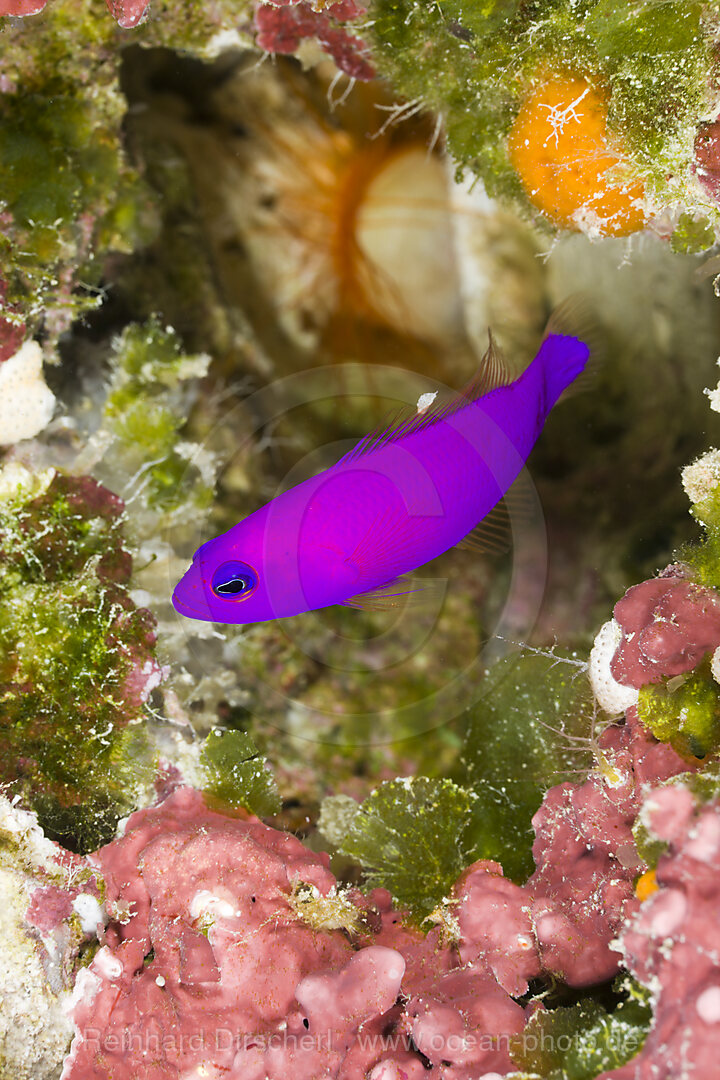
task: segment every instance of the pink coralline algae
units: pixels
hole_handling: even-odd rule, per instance
[[[139,24],[143,18],[149,6],[149,0],[106,0],[106,6],[111,14],[122,28],[132,28]]]
[[[374,79],[375,71],[367,58],[368,48],[362,40],[353,35],[342,25],[365,14],[366,8],[350,0],[341,0],[326,7],[321,12],[305,0],[275,0],[275,3],[258,3],[255,13],[256,42],[258,47],[270,53],[293,54],[303,39],[316,38],[322,49],[332,58],[339,69],[354,79],[365,81]]]
[[[608,1080],[705,1080],[718,1075],[718,1037],[720,1033],[720,926],[717,915],[720,904],[720,801],[696,809],[691,793],[681,787],[670,786],[653,792],[643,808],[643,818],[652,836],[669,844],[667,852],[659,859],[656,872],[658,890],[647,899],[620,938],[625,961],[632,973],[654,992],[654,1021],[642,1052],[625,1066],[603,1076]]]
[[[473,864],[462,876],[428,936],[406,923],[385,890],[345,895],[359,913],[345,931],[305,915],[299,895],[331,904],[337,885],[324,856],[310,852],[293,836],[280,833],[251,817],[230,817],[209,809],[197,791],[179,787],[159,806],[133,814],[122,836],[87,860],[105,880],[106,906],[112,918],[101,949],[77,982],[74,1016],[77,1032],[62,1080],[169,1080],[204,1076],[214,1080],[312,1080],[320,1076],[342,1080],[473,1080],[482,1074],[512,1072],[511,1039],[522,1035],[535,1007],[518,1004],[534,977],[556,975],[575,987],[599,983],[618,973],[619,956],[612,943],[640,905],[632,887],[641,868],[631,832],[647,788],[688,768],[675,752],[646,733],[631,710],[626,725],[610,727],[599,740],[605,765],[581,785],[561,784],[549,792],[535,818],[537,871],[524,887],[506,880],[499,864],[484,860]]]
[[[384,890],[376,889],[369,896],[382,917],[375,941],[399,950],[405,960],[406,970],[401,989],[406,999],[404,1009],[396,1009],[396,1037],[404,1032],[407,1041],[405,1046],[380,1059],[368,1075],[373,1080],[398,1080],[405,1075],[411,1080],[471,1080],[487,1072],[507,1072],[514,1068],[508,1051],[510,1037],[524,1031],[527,1011],[513,1000],[506,987],[499,983],[489,965],[482,960],[474,964],[465,964],[457,943],[452,947],[444,942],[441,931],[435,928],[426,937],[413,928],[403,924],[400,914],[392,908],[390,897]],[[416,1053],[409,1052],[411,1047],[419,1050],[425,1060],[424,1066]],[[495,863],[485,863],[490,867],[500,869]]]
[[[619,683],[636,688],[693,670],[702,658],[720,645],[720,595],[712,589],[700,586],[684,578],[682,568],[675,566],[667,569],[662,576],[632,587],[614,607],[614,616],[623,633],[622,641],[611,663],[612,674]]]
[[[526,1011],[501,988],[488,966],[461,967],[456,951],[434,929],[427,937],[403,924],[384,889],[356,899],[365,926],[352,943],[345,931],[318,929],[298,915],[295,891],[301,881],[318,897],[332,898],[336,884],[325,857],[311,853],[292,835],[279,833],[253,818],[225,816],[208,809],[197,791],[181,787],[158,807],[131,815],[124,835],[88,859],[104,877],[106,907],[113,916],[102,947],[77,981],[74,1017],[77,1033],[63,1071],[63,1080],[154,1080],[202,1076],[215,1080],[314,1080],[317,1076],[381,1080],[402,1075],[433,1080],[470,1080],[482,1071],[512,1068],[507,1039],[525,1028]]]
[[[16,309],[5,307],[5,299],[7,287],[4,281],[0,277],[0,363],[15,355],[22,343],[26,333],[25,325],[21,321],[5,318],[4,314],[17,314]]]
[[[605,768],[594,771],[583,785],[564,783],[549,790],[533,820],[536,836],[533,851],[537,869],[523,888],[503,878],[500,865],[484,861],[472,865],[455,888],[459,903],[454,911],[460,928],[459,954],[464,964],[489,969],[501,987],[514,997],[526,993],[530,979],[551,973],[573,986],[588,986],[610,978],[618,972],[619,956],[611,947],[626,918],[635,910],[634,881],[642,866],[636,851],[632,830],[646,790],[653,784],[687,770],[687,763],[667,745],[658,742],[639,724],[635,710],[629,710],[626,725],[610,727],[599,740]]]
[[[701,125],[696,136],[694,150],[694,171],[701,185],[714,200],[720,203],[720,119]]]
[[[47,0],[0,0],[0,16],[26,16],[39,13],[45,6]]]
[[[133,28],[141,22],[149,6],[149,0],[106,0],[106,6],[111,14],[122,28]],[[0,0],[0,16],[27,16],[37,14],[43,10],[48,0]]]
[[[128,913],[125,921],[110,925],[105,942],[81,982],[74,1017],[79,1031],[62,1075],[67,1080],[205,1076],[210,1078],[309,1077],[337,1069],[360,1024],[394,1004],[405,964],[395,950],[374,947],[354,953],[342,931],[319,933],[300,921],[289,902],[294,882],[304,881],[326,896],[336,883],[324,860],[303,848],[298,839],[265,826],[255,819],[229,818],[208,810],[197,792],[181,787],[158,808],[133,814],[123,837],[99,850],[94,859],[105,878],[108,906]]]

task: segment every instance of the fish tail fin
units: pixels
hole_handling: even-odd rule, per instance
[[[584,297],[576,295],[569,298],[556,308],[548,321],[543,342],[537,358],[543,358],[549,405],[566,399],[590,388],[594,382],[601,364],[602,349],[597,324]]]

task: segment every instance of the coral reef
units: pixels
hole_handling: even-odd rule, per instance
[[[704,141],[696,159],[695,141],[715,117],[713,41],[718,10],[697,4],[675,3],[658,6],[647,1],[628,9],[600,0],[579,7],[569,2],[526,5],[513,2],[473,8],[454,2],[437,9],[411,0],[376,0],[372,37],[376,65],[411,99],[421,99],[445,115],[449,145],[460,162],[481,176],[489,191],[521,198],[521,185],[511,163],[515,159],[531,204],[548,214],[551,220],[598,236],[642,227],[647,210],[637,204],[644,187],[654,214],[666,209],[675,220],[657,225],[666,235],[676,224],[678,250],[709,247],[717,227],[717,205],[704,185],[696,181],[698,167],[712,174],[713,138]],[[587,189],[589,204],[578,198],[567,210],[555,204],[556,183],[542,173],[542,159],[560,153],[560,141],[570,140],[584,129],[600,151],[575,162],[571,190]],[[592,202],[615,189],[619,204],[596,214]],[[612,169],[613,177],[603,175],[615,153],[614,142],[623,148],[623,170]],[[562,79],[568,91],[555,98],[551,85]],[[522,152],[511,134],[514,123],[516,135],[522,129]],[[684,218],[675,213],[678,201],[688,208]],[[606,146],[603,131],[605,114],[611,139]],[[538,182],[527,182],[534,170]],[[629,196],[618,194],[626,184]]]
[[[532,1043],[522,1038],[536,1013],[512,999],[526,992],[528,980],[539,972],[538,951],[544,937],[537,910],[529,918],[524,890],[504,880],[499,865],[485,862],[472,866],[456,884],[450,921],[424,936],[394,911],[388,891],[339,893],[325,856],[315,856],[292,837],[265,827],[256,818],[224,816],[208,809],[197,792],[182,787],[159,806],[130,816],[122,836],[88,858],[87,866],[103,876],[105,905],[111,917],[100,949],[77,982],[73,1012],[77,1032],[62,1075],[67,1078],[136,1075],[148,1053],[168,1078],[202,1066],[213,1075],[281,1077],[290,1068],[295,1076],[393,1075],[391,1069],[430,1069],[430,1076],[467,1080],[482,1070],[507,1072]],[[566,950],[567,924],[555,929]],[[647,1020],[636,1018],[638,1040]],[[585,943],[597,951],[590,933]]]

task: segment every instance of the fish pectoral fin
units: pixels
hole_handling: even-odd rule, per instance
[[[403,575],[386,584],[351,597],[343,601],[342,605],[369,612],[384,612],[398,609],[417,608],[432,608],[436,610],[442,605],[447,587],[447,582],[443,579],[414,579],[409,575]]]
[[[502,498],[478,525],[457,544],[459,548],[486,554],[501,555],[510,550],[512,546],[513,528],[526,527],[539,511],[538,498],[526,469],[523,470]]]
[[[503,555],[512,548],[512,532],[509,512],[505,503],[502,499],[480,523],[457,544],[460,549],[469,550],[482,554]]]

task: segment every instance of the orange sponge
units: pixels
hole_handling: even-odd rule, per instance
[[[633,168],[612,142],[607,132],[607,100],[583,79],[558,79],[542,86],[526,100],[512,127],[509,138],[510,158],[531,201],[557,225],[599,236],[627,235],[643,228],[645,218],[644,187]]]
[[[656,874],[654,870],[648,870],[640,876],[635,886],[635,895],[641,901],[645,901],[659,889],[656,878]]]

